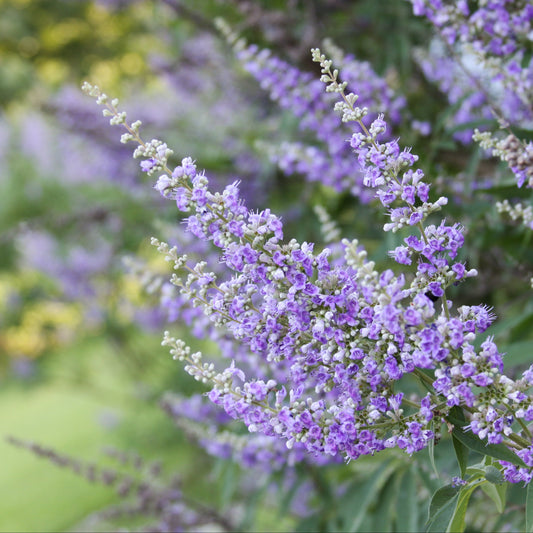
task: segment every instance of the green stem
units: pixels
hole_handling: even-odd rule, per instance
[[[527,426],[522,419],[516,417],[512,411],[507,407],[509,413],[513,415],[513,416],[517,421],[521,427],[525,435],[526,435],[530,442],[531,442],[532,438],[532,435]]]
[[[417,368],[416,367],[413,371],[414,376],[415,375],[424,382],[429,385],[433,386],[433,379],[425,374],[421,369]]]

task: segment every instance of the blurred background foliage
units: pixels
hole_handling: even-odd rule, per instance
[[[487,207],[487,201],[510,193],[500,186],[468,196],[450,178],[459,168],[467,171],[460,178],[467,183],[500,172],[498,165],[482,158],[477,148],[459,143],[446,127],[447,99],[423,76],[412,52],[432,40],[429,26],[412,16],[410,4],[394,0],[261,0],[166,0],[155,2],[136,0],[0,0],[0,403],[1,432],[45,443],[71,454],[94,459],[102,442],[163,461],[168,469],[178,471],[190,492],[221,506],[237,496],[228,493],[228,480],[239,475],[219,465],[187,440],[156,405],[165,389],[186,393],[199,390],[159,345],[164,322],[154,299],[143,290],[142,281],[123,266],[122,257],[134,254],[163,271],[148,242],[166,224],[176,224],[176,212],[158,197],[100,113],[77,89],[85,78],[121,98],[132,119],[142,118],[148,135],[164,138],[180,158],[191,154],[221,184],[240,177],[251,207],[268,207],[283,214],[288,234],[302,240],[321,241],[319,224],[310,206],[319,202],[339,221],[344,237],[358,237],[381,265],[388,261],[386,253],[401,237],[390,235],[383,241],[382,222],[373,207],[297,177],[286,178],[260,150],[256,141],[291,139],[299,134],[294,116],[279,109],[237,63],[230,49],[212,25],[215,17],[221,16],[248,41],[266,47],[303,70],[317,71],[308,51],[328,37],[347,52],[370,62],[395,90],[406,96],[411,120],[432,122],[432,135],[420,136],[407,123],[398,130],[404,144],[415,144],[425,172],[437,176],[436,190],[456,197],[447,213],[469,228],[468,263],[482,274],[466,293],[460,286],[453,297],[472,305],[483,301],[506,313],[507,320],[494,331],[510,348],[511,366],[525,363],[532,340],[533,309],[522,286],[533,273],[529,233],[503,227]],[[0,453],[4,459],[0,475],[0,531],[48,531],[73,529],[90,512],[117,500],[112,490],[87,487],[83,480],[50,467],[1,442]],[[430,467],[416,471],[416,484],[394,454],[394,467],[372,484],[377,463],[369,459],[329,473],[332,482],[346,483],[357,474],[357,485],[347,485],[346,498],[362,497],[360,487],[391,508],[391,523],[385,523],[383,509],[366,499],[364,530],[391,531],[405,502],[387,486],[407,486],[416,501],[435,484]],[[257,496],[255,527],[281,530],[293,527],[295,521],[264,512],[277,501]],[[453,457],[437,453],[438,471],[452,472]],[[411,508],[413,528],[423,524],[425,509]]]
[[[70,2],[54,2],[26,0],[3,0],[0,4],[2,15],[0,23],[0,53],[2,57],[0,91],[0,98],[4,107],[28,97],[28,93],[57,89],[67,83],[78,85],[81,79],[91,78],[117,92],[126,80],[146,81],[148,72],[146,58],[148,50],[161,50],[161,39],[149,32],[145,21],[150,18],[153,10],[149,5],[141,3],[110,12],[105,5],[80,1]]]

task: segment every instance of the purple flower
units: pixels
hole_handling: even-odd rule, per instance
[[[140,164],[141,170],[144,172],[149,172],[157,166],[157,160],[153,158],[149,158],[151,159],[141,161]]]

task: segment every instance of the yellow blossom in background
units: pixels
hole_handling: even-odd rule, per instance
[[[130,301],[134,305],[140,305],[146,301],[146,296],[143,291],[143,288],[139,280],[136,276],[132,275],[126,275],[123,279],[121,285],[120,291],[123,297]]]
[[[0,348],[10,357],[18,357],[35,358],[39,356],[47,347],[45,338],[40,331],[28,329],[21,327],[10,327],[0,335]]]
[[[125,80],[143,78],[148,82],[153,77],[148,66],[148,55],[158,51],[164,53],[165,47],[157,35],[150,32],[150,24],[153,8],[148,4],[137,5],[133,3],[116,12],[102,4],[90,2],[39,2],[28,0],[0,0],[0,107],[7,106],[10,102],[19,100],[27,93],[32,93],[36,98],[49,88],[56,89],[65,84],[79,85],[83,79],[89,78],[120,94]]]
[[[28,305],[24,309],[21,321],[18,325],[10,326],[0,333],[0,349],[11,357],[23,356],[30,358],[38,357],[47,350],[71,341],[82,323],[82,316],[79,305],[54,301],[39,301],[34,304]]]
[[[51,286],[48,280],[38,273],[28,270],[14,274],[7,274],[0,277],[0,353],[9,357],[21,357],[35,358],[40,356],[47,350],[71,341],[82,324],[82,314],[79,304],[70,303],[57,301],[50,290]]]

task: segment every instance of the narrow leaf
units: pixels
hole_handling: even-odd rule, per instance
[[[304,478],[298,475],[298,478],[289,486],[288,490],[280,491],[280,495],[278,507],[278,517],[283,518],[289,511],[291,505],[293,501],[298,489],[302,484]]]
[[[451,519],[446,529],[446,533],[462,533],[465,529],[465,523],[466,513],[471,494],[479,485],[478,483],[476,484],[464,486],[460,491],[456,507],[454,511]]]
[[[373,525],[372,530],[382,533],[390,533],[393,529],[393,523],[394,515],[393,510],[399,494],[399,482],[401,477],[401,473],[396,471],[389,479],[378,496],[376,506],[372,511]],[[360,528],[364,531],[367,531],[367,529]]]
[[[361,505],[360,510],[352,520],[351,524],[349,524],[348,531],[352,533],[358,531],[364,519],[370,505],[375,499],[375,497],[381,488],[390,476],[391,472],[390,468],[382,472],[371,479],[369,484],[367,484],[365,494],[360,504]]]
[[[400,479],[396,510],[397,520],[397,530],[407,533],[411,532],[415,533],[420,530],[418,523],[418,502],[416,492],[416,483],[414,467],[408,468]]]
[[[427,469],[417,469],[417,474],[427,491],[432,494],[436,492],[440,487],[438,482],[429,474],[431,470]]]
[[[433,495],[430,504],[428,520],[432,519],[436,512],[445,505],[453,498],[458,495],[460,489],[449,484],[438,489]]]
[[[446,530],[449,523],[453,516],[459,494],[460,489],[451,485],[447,485],[437,490],[432,497],[429,510],[428,525],[427,532],[441,532]]]
[[[222,489],[219,494],[220,498],[220,504],[222,508],[226,508],[229,504],[235,494],[237,487],[237,468],[235,464],[228,462],[223,468],[221,477],[222,481]]]
[[[294,528],[294,533],[305,533],[311,531],[320,531],[321,529],[320,525],[321,521],[321,518],[319,514],[314,514],[304,518],[299,522],[298,522]]]
[[[357,531],[366,515],[368,508],[371,503],[375,501],[377,495],[385,483],[398,466],[390,463],[392,462],[388,461],[379,467],[369,480],[364,483],[356,482],[349,488],[345,494],[341,505],[346,511],[342,520],[342,530],[353,532]]]
[[[264,484],[247,496],[245,511],[238,528],[242,531],[246,531],[251,529],[256,520],[256,515],[260,504],[264,499],[264,495],[268,488],[268,484]]]
[[[526,506],[526,533],[533,533],[533,484],[531,483],[527,487]]]
[[[466,474],[470,476],[476,476],[477,478],[482,477],[484,477],[485,473],[485,466],[479,467],[479,463],[477,466],[468,467],[466,470]]]
[[[450,411],[450,417],[451,419],[455,419],[453,423],[460,426],[461,427],[467,424],[467,422],[463,409],[457,406],[454,406]]]
[[[435,463],[434,451],[435,443],[434,438],[430,440],[428,446],[428,450],[430,461],[430,463],[436,475],[437,479],[441,478],[440,477],[438,470]],[[430,430],[435,434],[433,421],[432,421]]]
[[[452,441],[457,461],[459,466],[460,472],[461,477],[464,478],[466,471],[467,467],[469,450],[467,446],[465,445],[458,439],[452,434]]]
[[[490,119],[479,119],[477,120],[471,121],[457,124],[457,125],[449,129],[449,133],[455,133],[461,131],[482,127],[493,126],[495,123],[495,121]]]
[[[481,485],[481,488],[486,495],[494,502],[499,513],[501,514],[505,509],[506,497],[507,484],[495,485],[491,483],[485,483]]]
[[[530,46],[529,48],[525,48],[525,49],[521,62],[521,68],[525,70],[526,69],[528,68],[532,58],[533,52],[533,50]]]

